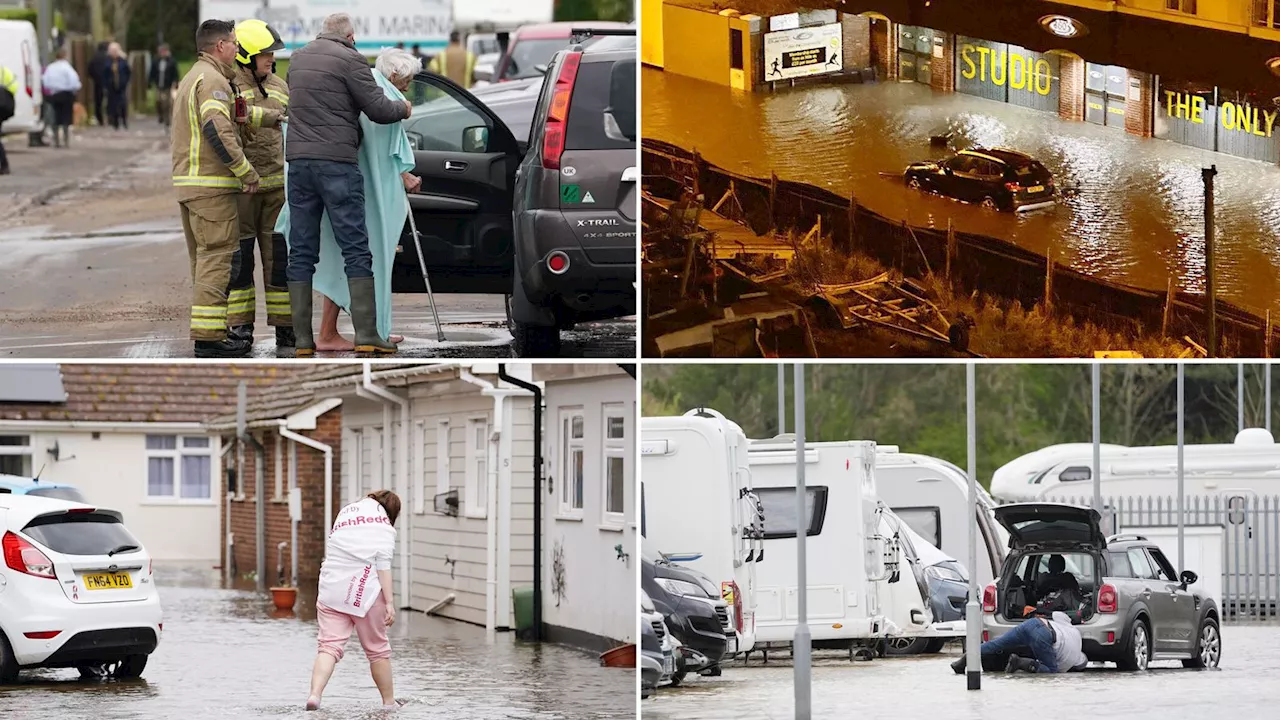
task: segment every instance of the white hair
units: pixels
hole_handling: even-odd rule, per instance
[[[421,60],[405,50],[397,48],[386,48],[379,53],[375,63],[376,70],[390,81],[407,78],[414,78],[422,69]]]
[[[322,33],[333,34],[340,36],[346,36],[354,33],[354,26],[350,15],[343,13],[336,13],[328,16],[323,20]]]

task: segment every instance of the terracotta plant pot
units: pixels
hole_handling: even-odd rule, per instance
[[[275,607],[282,610],[291,610],[294,606],[296,602],[297,592],[297,588],[293,587],[274,587],[270,589]]]
[[[614,648],[600,655],[601,664],[606,667],[629,668],[636,668],[636,644],[629,644]]]

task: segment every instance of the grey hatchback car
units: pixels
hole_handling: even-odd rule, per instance
[[[998,579],[983,590],[983,641],[1000,636],[1026,619],[1028,607],[1040,607],[1067,587],[1073,590],[1065,595],[1075,607],[1058,608],[1073,616],[1082,637],[1082,650],[1090,661],[1114,662],[1122,670],[1146,670],[1151,660],[1180,659],[1186,668],[1217,667],[1222,651],[1219,608],[1213,599],[1190,587],[1199,579],[1193,571],[1177,573],[1157,544],[1137,535],[1102,536],[1099,514],[1093,509],[1057,503],[1015,503],[994,508],[995,517],[1010,533],[1010,551]],[[983,665],[985,670],[1003,669],[1007,657],[984,656]]]
[[[529,148],[516,175],[514,203],[514,276],[509,298],[509,320],[517,355],[524,357],[558,354],[561,331],[581,322],[625,316],[635,313],[638,193],[636,90],[638,50],[635,27],[575,31],[575,43],[552,58],[531,124]],[[587,37],[596,38],[588,46],[580,42]]]

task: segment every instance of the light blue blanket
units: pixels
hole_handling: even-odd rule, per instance
[[[401,123],[380,126],[361,114],[360,121],[363,137],[358,154],[358,163],[364,179],[365,212],[376,290],[378,334],[385,340],[389,337],[391,326],[391,274],[396,252],[407,217],[407,199],[401,175],[415,167],[414,152]],[[326,212],[322,220],[320,258],[313,281],[313,289],[326,296],[345,311],[350,310],[350,297],[342,255]],[[371,69],[374,78],[389,98],[404,102],[405,96],[380,73]],[[289,238],[289,207],[286,203],[277,220],[276,231]],[[286,163],[286,198],[288,190],[288,168]]]

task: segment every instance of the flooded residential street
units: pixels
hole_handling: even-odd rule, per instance
[[[1122,673],[1112,666],[1092,667],[1084,672],[1049,676],[984,674],[981,691],[967,691],[965,676],[953,674],[947,665],[958,656],[958,646],[951,644],[943,654],[853,662],[835,653],[816,653],[812,681],[812,705],[814,718],[858,718],[862,720],[898,720],[904,718],[945,718],[949,720],[999,720],[1045,716],[1153,720],[1176,718],[1260,718],[1274,715],[1275,693],[1270,677],[1280,671],[1280,626],[1224,626],[1224,655],[1220,669],[1212,671],[1184,670],[1178,661],[1155,661],[1148,673]],[[765,666],[754,655],[750,667],[728,666],[720,678],[697,677],[680,689],[660,689],[655,697],[642,702],[642,717],[657,720],[785,720],[794,713],[793,665],[785,652],[777,652]]]
[[[1204,280],[1202,168],[1216,163],[1217,280],[1219,296],[1259,312],[1280,308],[1280,167],[1155,139],[1138,138],[1115,128],[1062,120],[1056,115],[960,94],[940,94],[921,84],[890,82],[871,85],[816,85],[751,94],[648,68],[643,72],[644,136],[698,150],[707,161],[744,174],[805,182],[849,196],[877,212],[915,224],[945,228],[949,220],[961,230],[1003,238],[1040,253],[1052,252],[1059,263],[1105,278],[1163,291],[1172,275],[1176,288],[1202,292]],[[1021,217],[987,211],[907,189],[898,178],[908,162],[944,158],[947,151],[930,147],[929,136],[953,131],[955,147],[1008,147],[1031,154],[1053,171],[1059,187],[1079,189],[1055,208]]]
[[[164,611],[164,633],[140,681],[80,682],[76,670],[25,671],[16,685],[0,687],[0,717],[45,718],[227,718],[290,717],[324,719],[385,717],[359,644],[353,636],[328,688],[321,711],[312,714],[303,710],[317,638],[313,604],[300,597],[298,617],[274,617],[269,598],[251,591],[219,589],[217,571],[155,565]],[[634,717],[635,672],[600,667],[596,655],[561,646],[516,643],[510,633],[499,633],[495,645],[487,645],[483,628],[402,610],[390,632],[397,699],[404,703],[395,718],[435,718],[563,720]]]

